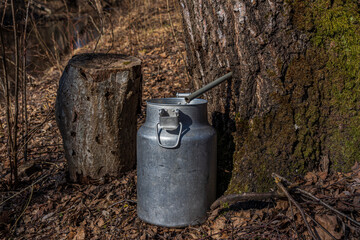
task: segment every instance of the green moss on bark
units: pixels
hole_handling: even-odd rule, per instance
[[[328,107],[330,112],[322,114],[325,119],[326,129],[326,135],[323,148],[327,150],[332,164],[332,169],[345,171],[349,169],[354,163],[360,159],[360,117],[359,113],[360,107],[360,22],[359,5],[358,1],[331,1],[321,0],[304,6],[305,12],[303,19],[309,19],[304,21],[303,28],[308,29],[313,24],[313,32],[311,35],[311,42],[314,47],[322,49],[327,53],[328,57],[326,64],[327,73],[323,91],[324,97],[323,101],[324,105]],[[299,1],[293,1],[295,5],[304,4]]]
[[[329,157],[332,169],[347,171],[360,157],[360,23],[359,4],[355,1],[329,1],[325,0],[313,1],[292,0],[287,2],[292,9],[292,20],[297,29],[307,34],[309,41],[307,51],[301,56],[293,57],[289,64],[282,83],[277,85],[283,94],[273,93],[276,107],[269,113],[264,116],[247,119],[236,118],[237,130],[234,136],[235,147],[233,175],[227,193],[234,193],[250,191],[267,191],[274,185],[270,176],[273,171],[285,176],[293,178],[315,168],[324,156]],[[269,71],[268,77],[277,81],[275,72],[280,71],[283,63],[278,60],[277,71]]]

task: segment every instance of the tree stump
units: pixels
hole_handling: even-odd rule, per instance
[[[63,144],[68,165],[69,181],[83,183],[101,183],[109,176],[116,176],[125,171],[132,169],[136,161],[136,146],[137,114],[140,110],[142,76],[141,71],[141,61],[135,57],[113,54],[81,54],[73,57],[68,63],[60,79],[56,102],[56,120],[63,139]]]

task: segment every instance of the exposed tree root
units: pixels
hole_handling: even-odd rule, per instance
[[[266,193],[251,193],[235,194],[223,196],[218,199],[211,205],[210,209],[213,210],[219,207],[224,203],[231,204],[238,202],[245,201],[261,201],[278,198],[282,197],[276,192],[275,192],[270,192]]]

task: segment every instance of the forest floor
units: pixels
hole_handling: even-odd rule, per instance
[[[31,137],[29,144],[29,157],[27,162],[20,161],[19,169],[21,182],[16,190],[11,190],[8,183],[10,178],[9,165],[6,161],[6,147],[4,135],[1,135],[0,155],[1,159],[0,172],[1,179],[0,190],[0,238],[25,239],[263,239],[310,239],[312,230],[318,239],[360,239],[360,167],[357,163],[349,173],[329,173],[326,164],[318,172],[310,172],[294,186],[288,186],[289,192],[299,204],[299,208],[285,197],[277,200],[259,201],[250,201],[233,204],[221,204],[219,208],[210,211],[207,221],[200,225],[181,228],[164,228],[145,223],[138,219],[136,213],[136,170],[125,173],[122,177],[101,185],[82,185],[67,183],[66,178],[66,161],[63,154],[62,141],[56,125],[54,114],[54,106],[58,84],[62,70],[72,55],[61,60],[61,66],[55,66],[47,70],[42,77],[34,80],[30,86],[29,106]],[[143,78],[143,95],[142,112],[139,116],[139,126],[144,120],[145,100],[152,98],[172,97],[178,92],[189,92],[191,88],[185,67],[184,59],[186,54],[182,33],[180,7],[173,2],[162,1],[133,1],[140,4],[131,8],[128,14],[114,14],[112,23],[98,41],[94,41],[72,53],[99,52],[121,53],[136,56],[142,60]],[[305,197],[295,190],[300,188],[317,197],[321,202],[309,196]],[[302,215],[304,211],[311,230],[307,228]],[[342,213],[337,212],[321,204],[323,201]]]

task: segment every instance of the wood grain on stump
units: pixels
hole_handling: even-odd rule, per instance
[[[103,182],[107,176],[119,176],[122,172],[132,169],[136,160],[136,135],[137,125],[136,116],[140,109],[141,91],[141,61],[134,57],[112,54],[83,54],[75,56],[70,60],[61,77],[57,94],[56,105],[56,120],[63,139],[65,154],[68,164],[69,177],[70,181],[82,183]]]

